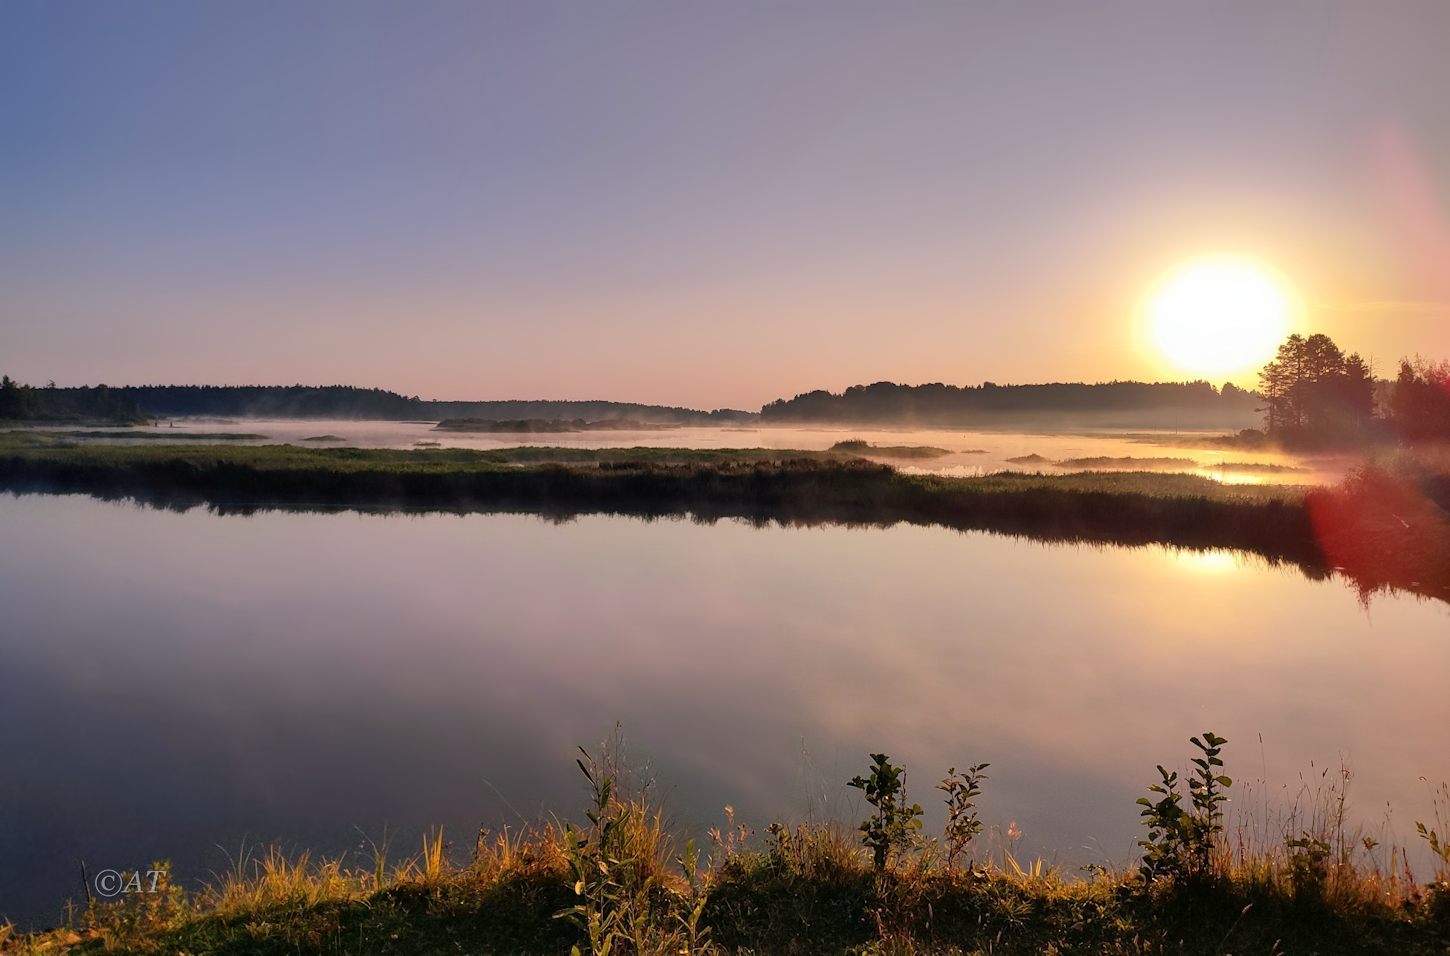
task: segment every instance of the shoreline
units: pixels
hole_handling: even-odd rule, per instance
[[[202,506],[229,513],[274,509],[336,509],[538,513],[557,517],[595,513],[644,517],[685,516],[704,521],[732,518],[785,524],[920,525],[1020,536],[1042,541],[1238,550],[1295,566],[1315,580],[1341,574],[1365,596],[1385,587],[1450,601],[1450,525],[1440,504],[1447,490],[1444,477],[1417,482],[1380,473],[1336,487],[1228,485],[1195,475],[1145,472],[1003,473],[979,477],[917,476],[843,452],[760,449],[554,448],[389,450],[337,447],[186,445],[117,446],[38,442],[0,435],[0,490],[18,493],[79,493],[175,509]]]

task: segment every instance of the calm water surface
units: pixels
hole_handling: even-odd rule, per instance
[[[243,841],[344,853],[387,827],[410,852],[422,827],[440,822],[466,846],[475,830],[583,805],[570,752],[624,722],[634,758],[651,762],[683,830],[717,823],[726,802],[759,829],[776,817],[858,817],[842,783],[880,749],[905,762],[922,803],[947,766],[990,760],[992,776],[981,806],[992,827],[1020,826],[1023,851],[1070,863],[1127,860],[1138,835],[1136,799],[1160,762],[1182,764],[1188,735],[1209,728],[1229,738],[1230,773],[1262,783],[1254,800],[1292,796],[1303,778],[1349,762],[1355,816],[1407,841],[1430,804],[1426,782],[1450,778],[1443,728],[1450,724],[1450,612],[1445,604],[1383,596],[1364,608],[1349,588],[1231,554],[1067,547],[925,528],[790,528],[591,517],[560,524],[529,516],[169,513],[75,497],[0,497],[0,741],[0,911],[28,923],[53,921],[65,896],[80,896],[79,867],[124,869],[170,858],[188,881],[224,867]]]

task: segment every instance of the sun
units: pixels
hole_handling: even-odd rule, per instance
[[[1147,341],[1158,359],[1185,373],[1231,377],[1254,370],[1273,357],[1278,346],[1293,327],[1299,307],[1291,286],[1270,267],[1249,259],[1230,256],[1204,256],[1183,263],[1168,272],[1149,291],[1145,299]]]

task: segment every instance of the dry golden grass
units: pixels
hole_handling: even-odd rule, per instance
[[[1214,879],[1195,892],[1167,884],[1145,885],[1130,871],[1067,874],[1042,859],[1024,860],[1002,847],[999,858],[965,867],[948,867],[930,841],[877,875],[852,832],[839,825],[772,827],[744,847],[721,832],[699,890],[705,926],[713,936],[691,948],[680,928],[692,898],[658,808],[625,800],[620,818],[630,821],[618,837],[654,894],[643,916],[622,929],[615,951],[628,953],[783,952],[1047,952],[1089,945],[1102,952],[1219,952],[1212,948],[1168,948],[1163,940],[1187,932],[1252,939],[1298,934],[1322,944],[1312,920],[1359,927],[1352,939],[1385,932],[1394,952],[1441,952],[1423,917],[1429,897],[1389,851],[1373,858],[1361,847],[1330,865],[1312,900],[1307,898],[1287,852],[1236,830],[1218,844]],[[197,895],[168,892],[161,902],[130,901],[93,907],[75,926],[29,937],[0,925],[0,952],[249,953],[409,952],[383,944],[385,939],[418,936],[418,952],[430,952],[439,938],[474,942],[481,952],[545,952],[567,950],[574,936],[565,921],[551,918],[576,895],[570,884],[571,831],[552,820],[533,827],[480,835],[467,862],[450,861],[441,831],[429,834],[418,853],[391,869],[385,879],[304,853],[290,858],[274,848],[248,858]],[[476,934],[479,920],[490,927],[501,921],[516,935],[537,932],[533,948],[497,949]],[[1320,804],[1295,819],[1336,842],[1334,807]],[[549,905],[532,905],[526,887]]]
[[[726,808],[725,827],[710,830],[709,864],[697,869],[693,845],[677,841],[648,785],[631,787],[609,753],[581,763],[593,793],[585,825],[550,818],[534,826],[479,833],[466,860],[455,859],[441,829],[425,834],[416,853],[389,866],[384,840],[367,866],[279,851],[240,852],[230,868],[197,894],[184,893],[163,875],[158,892],[91,906],[60,930],[27,935],[0,924],[0,951],[7,953],[285,954],[470,952],[638,954],[854,952],[1349,953],[1442,954],[1450,948],[1450,854],[1443,855],[1428,886],[1409,869],[1406,850],[1379,842],[1350,822],[1350,772],[1342,767],[1313,772],[1286,799],[1239,784],[1235,812],[1214,835],[1206,872],[1149,881],[1129,865],[1068,872],[1044,860],[1019,857],[1015,824],[952,864],[936,838],[916,839],[878,871],[855,830],[837,823],[770,826],[755,832]],[[1450,788],[1436,794],[1435,833],[1450,830]]]

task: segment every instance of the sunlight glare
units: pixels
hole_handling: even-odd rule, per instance
[[[1148,336],[1156,356],[1176,369],[1190,374],[1231,376],[1248,372],[1269,360],[1294,323],[1297,305],[1289,285],[1266,266],[1243,258],[1216,256],[1192,260],[1173,269],[1151,289],[1147,297]]]

